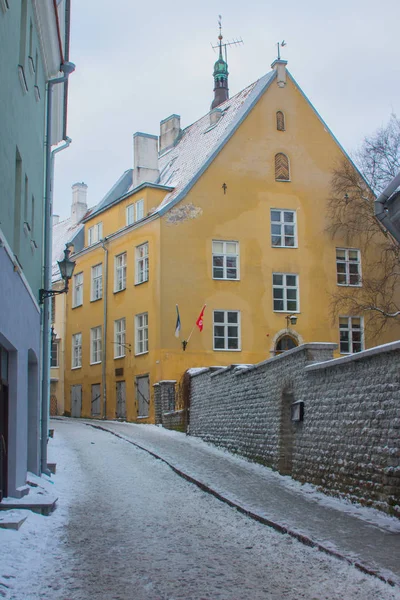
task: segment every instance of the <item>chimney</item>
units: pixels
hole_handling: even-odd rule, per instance
[[[276,80],[279,87],[285,87],[286,83],[286,78],[287,74],[286,70],[287,60],[277,59],[271,64],[271,68],[275,70],[277,74]]]
[[[87,211],[87,185],[83,182],[77,182],[72,187],[72,196],[71,215],[72,225],[76,225],[80,222]]]
[[[138,132],[133,135],[134,157],[133,182],[134,188],[146,182],[150,183],[154,183],[159,179],[158,160],[158,136]]]
[[[172,147],[177,139],[181,132],[180,123],[180,115],[173,114],[160,122],[160,126],[159,149],[160,153]]]
[[[223,114],[223,111],[219,108],[218,107],[213,109],[210,112],[210,126],[212,126],[216,124],[219,121]]]
[[[53,214],[52,217],[52,226],[56,225],[58,224],[60,220],[60,216],[55,214]]]

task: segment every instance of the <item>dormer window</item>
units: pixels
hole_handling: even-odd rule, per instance
[[[131,204],[126,207],[126,226],[131,225],[139,220],[143,219],[144,215],[144,201],[145,200],[141,199],[136,202]]]
[[[277,130],[280,131],[285,131],[285,117],[283,112],[281,111],[277,111],[276,116],[277,126]]]
[[[95,244],[101,240],[103,236],[102,231],[102,222],[100,222],[93,226],[88,229],[88,246],[94,245]]]
[[[283,153],[279,153],[275,155],[275,177],[276,181],[290,181],[290,177],[289,160],[287,156]]]

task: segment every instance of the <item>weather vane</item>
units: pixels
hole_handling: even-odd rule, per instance
[[[280,60],[281,58],[280,53],[280,49],[287,45],[284,39],[281,43],[279,42],[277,42],[278,58],[276,59]]]
[[[222,48],[224,48],[225,54],[225,62],[227,62],[227,46],[238,45],[243,45],[244,43],[242,39],[243,38],[233,39],[233,40],[222,43],[223,36],[222,35],[222,17],[220,14],[218,17],[219,34],[218,39],[219,41],[217,45],[210,44],[215,52],[215,49],[220,49],[221,57],[222,55]]]

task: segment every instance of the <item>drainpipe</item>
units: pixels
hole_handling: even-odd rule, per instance
[[[52,182],[53,176],[52,169],[54,163],[51,150],[52,98],[52,93],[54,85],[67,82],[69,76],[75,69],[74,63],[66,62],[61,65],[64,76],[47,81],[46,143],[45,168],[44,226],[44,265],[43,288],[49,290],[51,285],[52,249],[51,241],[52,235]],[[47,443],[48,439],[50,382],[50,298],[45,298],[43,303],[42,320],[42,393],[41,416],[41,472],[50,474],[47,465]],[[67,144],[53,152],[60,151],[69,146],[70,141],[66,140]]]
[[[106,341],[107,343],[107,302],[108,280],[108,250],[106,247],[107,238],[103,238],[102,245],[104,252],[104,267],[103,290],[103,329],[102,352],[102,384],[103,406],[103,414],[102,416],[104,420],[106,419],[107,397],[106,372],[107,348]]]
[[[391,204],[390,197],[393,193],[400,185],[400,172],[388,185],[380,195],[374,202],[375,215],[386,229],[390,232],[395,239],[400,242],[400,231],[390,219],[389,215],[387,211],[387,207]]]

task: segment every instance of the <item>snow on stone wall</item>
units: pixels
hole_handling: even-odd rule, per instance
[[[334,344],[306,344],[254,366],[233,366],[217,370],[211,369],[192,374],[190,401],[190,434],[272,467],[301,481],[316,484],[329,494],[342,496],[399,516],[400,511],[400,341],[333,361]],[[304,402],[304,421],[291,421],[291,409],[294,402]]]

